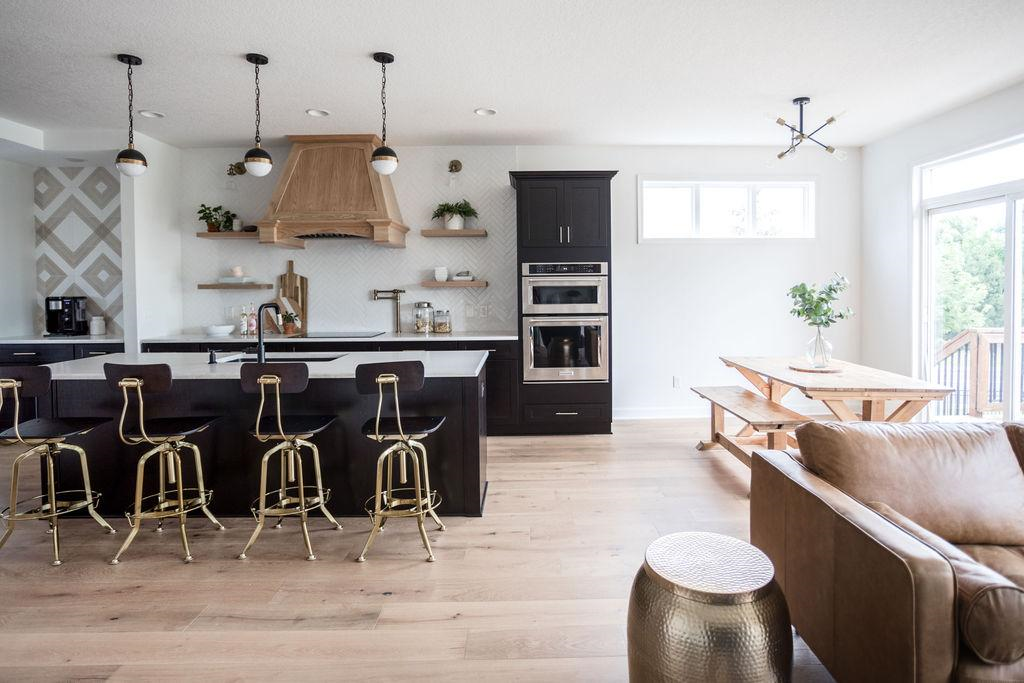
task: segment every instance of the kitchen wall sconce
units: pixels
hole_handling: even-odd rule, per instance
[[[837,152],[835,147],[824,144],[814,137],[818,132],[837,121],[835,116],[828,117],[825,122],[809,133],[804,133],[804,108],[810,101],[810,97],[798,97],[792,100],[793,104],[799,107],[799,119],[798,126],[794,126],[787,122],[781,117],[777,118],[775,122],[779,125],[789,129],[791,133],[790,146],[776,156],[781,160],[788,156],[794,156],[799,146],[806,140],[813,142],[840,160],[845,160],[846,156],[845,152]]]
[[[245,57],[246,61],[254,65],[255,75],[255,146],[246,152],[244,158],[244,168],[249,175],[260,177],[265,176],[270,173],[273,164],[271,155],[261,148],[260,126],[261,120],[259,74],[260,66],[268,65],[269,61],[266,56],[255,53],[248,53]]]
[[[386,65],[394,62],[394,54],[383,52],[375,52],[372,59],[381,65],[382,78],[381,93],[382,119],[382,146],[374,150],[371,156],[371,165],[376,172],[381,175],[391,175],[397,169],[398,163],[397,153],[391,148],[387,146],[386,111]]]
[[[450,160],[448,167],[448,171],[453,174],[461,172],[463,165],[460,160]]]
[[[115,163],[117,168],[122,175],[129,176],[140,176],[147,170],[148,163],[144,155],[134,148],[133,94],[133,67],[141,65],[142,59],[136,56],[122,53],[116,56],[116,60],[127,66],[128,100],[129,143],[127,148],[120,151],[117,155]]]

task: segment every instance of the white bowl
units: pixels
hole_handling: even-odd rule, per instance
[[[233,325],[209,325],[204,328],[206,335],[210,337],[225,337],[230,335],[236,327]]]

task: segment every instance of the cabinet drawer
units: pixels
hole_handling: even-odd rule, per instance
[[[405,351],[440,351],[455,350],[459,349],[457,341],[430,341],[424,340],[422,341],[396,342],[380,342],[380,351],[384,352]]]
[[[609,413],[608,406],[604,404],[564,404],[546,405],[528,404],[523,407],[524,413],[524,418],[528,421],[555,422],[569,422],[603,420],[607,420]]]
[[[122,353],[124,349],[123,344],[80,344],[75,346],[75,359],[81,359],[88,358],[116,353]]]
[[[70,344],[51,344],[29,345],[14,345],[0,346],[0,363],[8,365],[38,365],[66,361],[74,359],[74,346]]]
[[[459,350],[482,350],[489,351],[489,360],[493,359],[500,360],[516,360],[519,356],[519,341],[474,341],[472,342],[459,342]]]

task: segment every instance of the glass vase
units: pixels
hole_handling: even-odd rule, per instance
[[[817,327],[815,336],[807,343],[806,352],[806,358],[811,367],[816,369],[827,368],[831,362],[833,348],[831,343],[825,338],[822,332],[822,327]]]

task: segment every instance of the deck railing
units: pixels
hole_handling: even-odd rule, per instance
[[[936,406],[936,414],[942,416],[964,415],[982,417],[987,413],[1001,412],[1003,395],[1004,330],[997,328],[972,328],[964,330],[944,344],[938,355],[933,380],[951,387],[955,390]]]

